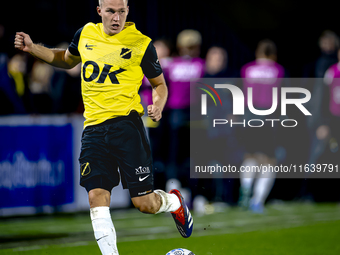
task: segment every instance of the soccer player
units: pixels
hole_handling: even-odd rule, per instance
[[[206,56],[205,69],[204,79],[205,78],[225,78],[230,77],[234,78],[239,77],[239,71],[234,70],[233,68],[229,66],[228,54],[226,50],[222,47],[218,46],[213,46],[208,49]]]
[[[253,93],[252,97],[253,105],[256,109],[269,109],[272,105],[272,89],[275,87],[280,89],[282,78],[284,78],[284,68],[276,62],[277,57],[276,46],[271,40],[266,39],[259,42],[256,52],[256,60],[249,63],[242,67],[241,72],[241,76],[243,79],[244,89],[246,97],[244,102],[247,102],[247,88],[253,88]],[[275,153],[276,145],[276,132],[275,127],[268,127],[264,126],[259,128],[251,127],[246,127],[245,135],[243,136],[246,153],[244,157],[243,166],[247,168],[254,168],[254,166],[267,165],[275,166],[276,162]],[[262,213],[265,201],[274,184],[275,176],[275,172],[260,175],[266,178],[258,178],[254,184],[253,195],[250,201],[249,201],[256,172],[250,172],[248,173],[241,173],[241,196],[240,203],[242,207],[249,207],[254,213]],[[267,116],[257,116],[248,111],[246,114],[246,119],[274,118],[273,115]]]
[[[165,70],[167,80],[169,89],[169,96],[164,117],[166,125],[169,129],[168,143],[169,149],[166,177],[168,179],[167,186],[175,180],[171,179],[178,179],[182,181],[187,178],[184,171],[180,171],[180,165],[185,165],[178,162],[185,161],[190,157],[186,147],[189,143],[189,133],[188,123],[190,114],[190,80],[193,79],[202,78],[204,74],[205,61],[199,57],[201,50],[202,37],[199,31],[190,29],[186,29],[178,33],[176,45],[178,50],[179,56],[173,58],[168,61]],[[181,140],[177,138],[181,136]]]
[[[323,115],[322,125],[317,128],[315,137],[319,140],[325,140],[330,139],[330,148],[333,153],[338,152],[339,148],[340,138],[339,132],[340,126],[340,48],[337,53],[338,57],[338,63],[333,65],[326,71],[324,79],[324,83],[328,86],[328,93],[323,97],[323,109],[327,108]],[[314,162],[313,163],[317,162],[318,158],[323,151],[318,153],[317,148],[313,148],[312,154]],[[328,105],[324,108],[324,104]]]
[[[50,49],[38,44],[34,44],[28,34],[21,32],[17,33],[15,39],[15,48],[29,53],[39,59],[56,67],[69,69],[82,62],[82,93],[85,109],[84,115],[85,119],[80,158],[81,185],[88,191],[90,210],[94,234],[102,254],[118,254],[115,229],[109,212],[110,198],[112,188],[118,185],[121,178],[124,189],[129,189],[132,202],[141,212],[154,214],[162,212],[171,212],[179,231],[183,237],[190,237],[193,227],[193,220],[187,207],[179,191],[173,189],[168,193],[161,190],[153,190],[153,166],[150,148],[140,116],[144,114],[138,91],[144,75],[148,78],[153,88],[153,104],[147,107],[148,116],[154,121],[160,121],[167,96],[167,89],[159,62],[151,39],[137,30],[134,23],[126,21],[129,9],[127,0],[99,0],[97,11],[102,20],[99,24],[88,23],[76,32],[72,42],[67,50],[57,49]]]

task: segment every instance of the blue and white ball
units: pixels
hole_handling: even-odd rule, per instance
[[[186,249],[181,248],[177,248],[177,249],[172,250],[167,253],[166,255],[195,255],[194,253]]]

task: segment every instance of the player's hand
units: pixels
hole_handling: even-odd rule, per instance
[[[158,121],[160,120],[162,116],[162,112],[160,108],[155,105],[150,105],[147,107],[148,115],[153,121]]]
[[[16,34],[14,43],[15,47],[16,48],[25,52],[31,52],[32,50],[33,45],[33,41],[31,39],[29,35],[22,32],[17,32]]]

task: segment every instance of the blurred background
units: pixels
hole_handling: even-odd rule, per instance
[[[267,58],[280,65],[283,71],[281,78],[307,77],[320,79],[308,89],[315,95],[310,105],[313,109],[313,119],[306,120],[299,115],[299,126],[296,136],[299,140],[287,141],[282,133],[280,142],[272,149],[279,152],[270,156],[278,162],[307,164],[321,162],[339,164],[338,136],[339,118],[339,100],[334,102],[335,108],[331,108],[331,94],[339,91],[336,85],[339,42],[338,12],[333,1],[312,2],[284,0],[254,2],[249,0],[200,2],[191,0],[183,1],[129,0],[130,12],[127,20],[135,22],[138,30],[152,38],[159,56],[169,88],[169,98],[162,121],[156,125],[145,118],[154,155],[155,167],[155,188],[169,189],[175,187],[183,189],[191,208],[203,214],[210,210],[206,205],[217,203],[224,206],[237,206],[244,201],[241,195],[252,196],[249,192],[241,187],[240,179],[196,180],[189,178],[189,98],[190,78],[228,77],[243,78],[242,69],[246,64],[258,59]],[[48,47],[67,48],[77,30],[88,22],[99,23],[101,18],[96,13],[97,0],[72,1],[60,0],[45,1],[41,0],[23,1],[19,0],[14,3],[8,1],[1,3],[0,20],[0,216],[27,215],[31,214],[82,211],[88,209],[87,194],[79,185],[79,150],[83,121],[83,108],[80,85],[80,66],[66,71],[51,67],[13,48],[15,32],[22,31],[29,34],[35,43],[41,43]],[[338,202],[340,198],[338,190],[339,181],[335,179],[279,179],[272,183],[262,200],[263,205],[270,201]],[[247,147],[237,134],[229,133],[226,137],[225,160],[239,166],[244,164]],[[114,188],[112,207],[127,208],[131,206],[128,193],[120,188]],[[140,92],[144,106],[151,102],[151,88],[144,79]],[[274,49],[269,55],[265,49],[262,56],[257,56],[259,43],[263,39],[270,39],[269,48]],[[330,82],[324,82],[328,70]],[[259,208],[254,208],[255,212],[264,212]],[[244,143],[254,142],[250,139]]]

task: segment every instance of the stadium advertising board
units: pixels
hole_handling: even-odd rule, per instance
[[[1,142],[0,153],[0,192],[1,196],[0,203],[0,208],[35,208],[36,212],[44,206],[56,207],[74,202],[73,175],[72,127],[70,123],[64,123],[56,125],[47,124],[39,125],[8,125],[4,124],[0,125],[0,138]]]

